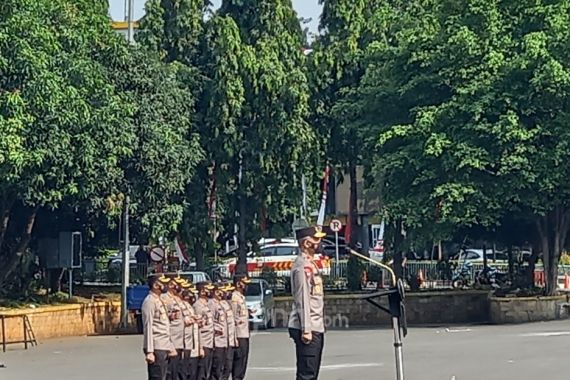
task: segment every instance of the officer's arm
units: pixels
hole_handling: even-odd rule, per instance
[[[144,339],[146,349],[146,353],[154,353],[154,347],[152,333],[153,323],[153,319],[155,311],[155,306],[154,302],[147,302],[149,301],[143,303],[142,310],[141,309],[142,316]]]
[[[298,268],[293,271],[292,278],[293,284],[292,288],[294,300],[301,327],[303,333],[308,333],[312,331],[310,313],[310,298],[309,287],[307,281],[307,277],[304,271],[304,268]]]

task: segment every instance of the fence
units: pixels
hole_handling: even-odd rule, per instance
[[[451,287],[452,279],[459,267],[446,266],[434,261],[407,261],[403,267],[403,277],[408,280],[420,276],[423,283],[423,288],[444,288]],[[119,284],[121,280],[121,266],[118,262],[110,265],[107,261],[95,260],[85,260],[84,270],[79,279],[85,283],[98,283]],[[160,267],[154,264],[136,264],[132,263],[130,267],[130,277],[132,283],[144,281],[149,273],[157,271],[172,272],[191,270],[189,266],[181,266],[176,263],[167,264]],[[348,274],[348,260],[342,260],[338,262],[331,260],[329,272],[325,277],[330,287],[342,287],[346,285]],[[280,271],[273,272],[269,271],[268,273],[260,272],[251,275],[257,277],[266,277],[271,284],[278,290],[284,290],[288,281],[288,272]],[[370,282],[382,282],[385,286],[389,278],[379,267],[366,262],[363,268],[369,278]],[[465,272],[472,284],[476,280],[476,275],[484,269],[483,263],[470,263],[470,270]],[[490,262],[486,266],[508,274],[509,264],[502,262]],[[570,265],[559,265],[559,277],[570,275]],[[208,274],[215,280],[219,278],[220,271],[214,266],[207,270]],[[540,273],[543,269],[542,264],[537,264],[535,270]],[[515,264],[515,269],[521,267]],[[538,278],[542,278],[539,273]]]

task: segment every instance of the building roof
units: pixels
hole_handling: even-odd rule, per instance
[[[116,30],[124,30],[128,29],[128,22],[126,21],[112,21],[112,28]],[[133,24],[133,28],[136,29],[139,27],[139,22],[137,21],[136,20]]]

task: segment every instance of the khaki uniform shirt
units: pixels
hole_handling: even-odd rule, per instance
[[[212,310],[214,318],[214,348],[228,348],[228,330],[226,312],[222,306],[221,302],[214,299],[209,300],[210,309]]]
[[[233,311],[229,301],[225,300],[221,300],[221,304],[224,309],[226,313],[226,317],[228,334],[228,347],[237,347],[236,324]]]
[[[302,253],[297,257],[291,272],[291,287],[294,300],[291,314],[289,320],[289,328],[299,329],[303,332],[318,332],[325,333],[324,318],[324,302],[323,281],[320,272],[310,256]]]
[[[193,306],[195,311],[198,316],[202,317],[203,325],[199,330],[200,334],[200,340],[202,347],[209,348],[213,348],[214,342],[214,322],[212,310],[210,309],[208,301],[204,299],[200,298],[196,302]]]
[[[232,308],[236,322],[236,334],[237,338],[250,338],[249,323],[249,312],[246,303],[246,299],[243,294],[236,290],[232,295]]]
[[[182,303],[183,301],[176,297],[167,293],[163,295],[163,300],[166,306],[171,319],[170,322],[170,330],[171,340],[177,350],[184,350],[184,333],[185,327],[184,320],[182,312]]]
[[[150,293],[145,299],[141,308],[143,325],[144,336],[143,349],[145,353],[151,353],[157,350],[171,351],[175,348],[170,339],[170,323],[167,308],[159,296],[153,293]]]
[[[191,351],[191,357],[199,357],[201,348],[200,341],[200,337],[199,324],[193,319],[196,315],[194,309],[190,303],[184,300],[183,304],[184,306],[183,313],[185,321],[185,350]],[[188,325],[189,321],[192,324]]]

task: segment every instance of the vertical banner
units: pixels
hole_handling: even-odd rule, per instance
[[[322,192],[322,198],[317,220],[317,226],[323,227],[324,223],[326,208],[327,194],[329,178],[330,169],[328,165],[327,165],[325,169],[323,181]]]

